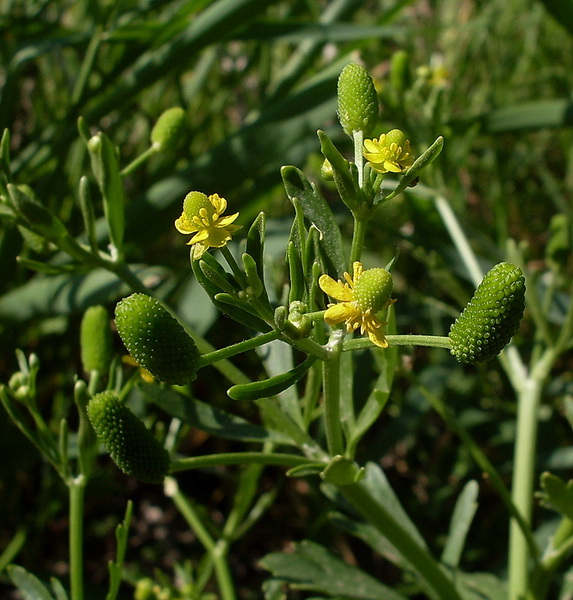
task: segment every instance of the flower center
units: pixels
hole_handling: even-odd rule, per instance
[[[391,274],[385,269],[381,268],[375,268],[364,271],[356,282],[353,291],[353,298],[362,313],[370,311],[374,314],[383,309],[390,299],[393,282]]]

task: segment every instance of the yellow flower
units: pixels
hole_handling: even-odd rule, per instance
[[[388,343],[384,336],[382,327],[384,323],[379,320],[376,314],[394,302],[390,297],[392,289],[392,277],[386,269],[378,268],[363,270],[363,265],[359,261],[353,263],[353,278],[348,273],[344,273],[345,282],[336,281],[326,274],[322,275],[319,280],[319,287],[333,299],[338,300],[339,304],[329,304],[323,319],[330,325],[335,325],[345,322],[348,333],[360,328],[362,334],[366,333],[371,341],[376,345],[382,348],[388,347]]]
[[[395,129],[385,134],[381,135],[379,139],[368,139],[364,140],[363,155],[370,164],[373,170],[379,173],[387,173],[385,172],[399,173],[407,169],[412,165],[414,158],[411,152],[410,144],[402,130]]]
[[[241,227],[233,224],[239,213],[227,216],[221,217],[227,207],[227,201],[216,194],[208,196],[194,190],[185,196],[182,215],[175,222],[176,229],[182,234],[195,234],[187,244],[193,246],[192,253],[192,259],[197,260],[211,247],[222,248],[232,238],[232,234]]]

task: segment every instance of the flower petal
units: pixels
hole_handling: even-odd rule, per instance
[[[180,233],[187,234],[193,233],[197,231],[197,227],[187,217],[184,212],[175,222],[175,227]]]
[[[343,302],[343,303],[332,305],[327,309],[324,315],[324,320],[330,325],[335,325],[343,322],[352,317],[354,313],[354,310],[350,302]]]
[[[319,286],[323,292],[325,292],[330,297],[340,301],[347,302],[352,301],[352,293],[351,289],[340,281],[336,281],[328,275],[324,274],[319,279]]]

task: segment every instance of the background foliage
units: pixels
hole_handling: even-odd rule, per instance
[[[128,259],[188,323],[217,346],[242,339],[243,331],[215,312],[192,277],[187,251],[172,225],[190,188],[225,196],[245,226],[263,209],[269,214],[267,271],[279,292],[290,211],[280,180],[280,166],[292,163],[316,181],[321,161],[315,130],[322,128],[344,148],[336,120],[336,80],[344,63],[360,58],[374,76],[383,106],[381,132],[398,126],[407,132],[414,148],[422,148],[443,134],[446,146],[430,176],[451,202],[484,266],[500,260],[513,240],[524,250],[534,286],[541,288],[572,278],[571,235],[573,164],[571,81],[573,70],[573,11],[560,11],[569,2],[475,1],[231,0],[87,2],[4,0],[0,15],[0,127],[10,129],[13,180],[28,186],[78,236],[83,231],[77,182],[89,169],[89,157],[76,129],[81,115],[92,132],[104,131],[118,147],[122,166],[148,148],[149,133],[158,116],[170,106],[183,106],[190,120],[189,134],[173,152],[155,156],[125,180],[127,211],[125,251]],[[378,461],[422,533],[438,550],[456,498],[469,479],[480,479],[480,470],[421,394],[419,384],[443,398],[505,477],[511,473],[515,408],[510,388],[498,364],[462,368],[443,349],[403,351],[389,411],[363,446],[360,461]],[[130,290],[104,270],[66,270],[66,257],[6,218],[0,228],[0,380],[6,381],[17,367],[15,348],[36,352],[42,360],[41,409],[55,427],[71,406],[74,375],[81,372],[77,338],[83,310],[98,302],[110,306]],[[396,285],[398,329],[443,335],[474,289],[432,204],[425,196],[421,193],[399,197],[384,208],[367,241],[366,265],[384,265],[389,259],[378,248],[400,248]],[[64,487],[7,419],[0,420],[0,549],[15,541],[18,562],[43,577],[66,574],[66,496]],[[135,483],[104,462],[88,492],[87,575],[96,591],[107,576],[106,561],[128,497],[135,500],[135,522],[127,558],[132,579],[194,556],[196,545],[171,504],[155,488]],[[236,545],[232,563],[242,598],[255,598],[266,575],[256,561],[304,537],[325,545],[389,583],[394,572],[357,540],[343,536],[324,500],[305,480],[285,481],[280,470],[267,469],[259,493],[273,489],[276,498],[267,515]],[[572,395],[571,358],[563,359],[554,371],[544,399],[537,468],[566,475],[573,465],[572,433],[562,408]],[[462,565],[468,570],[499,571],[506,555],[507,515],[486,481],[480,481],[480,504]],[[228,510],[228,493],[238,481],[236,469],[181,474],[180,485],[217,520]],[[197,397],[250,418],[251,407],[230,402],[216,377],[201,377],[194,388]],[[234,450],[236,445],[191,428],[185,446],[189,454]],[[560,293],[546,310],[551,325],[560,326],[571,298]],[[528,315],[516,340],[526,353],[534,343],[535,325]],[[242,357],[240,367],[256,370],[256,359]],[[365,353],[361,368],[372,368]]]

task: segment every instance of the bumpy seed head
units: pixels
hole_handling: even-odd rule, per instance
[[[111,329],[109,325],[109,319],[107,311],[104,306],[92,306],[87,309],[82,319],[80,331],[80,341],[82,365],[85,372],[97,371],[101,374],[107,374],[113,355],[113,342]]]
[[[491,360],[507,345],[519,326],[525,307],[525,282],[521,269],[511,263],[503,262],[493,267],[485,276],[470,301],[456,321],[452,324],[449,335],[452,345],[451,352],[460,363],[473,363]]]
[[[173,107],[162,113],[153,128],[150,136],[152,143],[158,144],[161,151],[175,148],[181,143],[185,136],[188,124],[186,113],[181,107]]]
[[[193,340],[186,332],[182,326],[163,306],[158,300],[141,293],[135,293],[119,302],[115,311],[115,321],[118,332],[128,351],[138,364],[146,369],[157,379],[166,383],[182,385],[194,379],[197,361],[200,355]]]
[[[211,218],[216,210],[206,194],[197,191],[189,192],[184,199],[183,208],[183,213],[192,217],[201,215],[201,210],[205,209]]]
[[[369,310],[374,314],[384,308],[389,302],[392,291],[393,283],[391,274],[385,268],[374,268],[363,271],[359,278],[355,283],[353,291],[353,298],[362,313],[364,313]]]
[[[377,122],[379,111],[378,99],[375,87],[371,77],[365,68],[359,65],[352,63],[345,66],[338,79],[338,114],[341,125],[346,133],[350,136],[356,131],[363,131],[366,136],[372,131]]]
[[[131,410],[121,402],[115,393],[108,391],[96,395],[89,401],[87,409],[88,416],[98,438],[102,441],[115,464],[125,473],[143,482],[150,483],[162,483],[165,476],[169,472],[170,462],[169,454]]]

